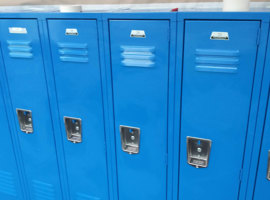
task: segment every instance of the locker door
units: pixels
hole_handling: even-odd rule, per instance
[[[116,147],[119,191],[119,200],[147,200],[149,199],[162,200],[166,199],[166,191],[167,167],[166,163],[167,151],[167,114],[168,82],[169,32],[169,21],[163,20],[110,20],[110,27],[111,55],[113,81]]]
[[[20,149],[28,182],[28,186],[31,193],[31,199],[36,200],[46,199],[57,200],[61,199],[61,192],[58,174],[58,170],[53,132],[51,122],[49,105],[41,50],[37,20],[23,20],[17,19],[15,20],[1,20],[0,23],[1,34],[0,38],[1,42],[5,68],[11,99],[13,112],[16,118],[17,126],[17,134],[19,139]]]
[[[20,184],[18,170],[15,159],[14,154],[13,148],[13,143],[11,139],[11,134],[9,129],[8,122],[5,109],[4,102],[1,95],[1,88],[0,91],[0,125],[1,129],[0,152],[0,199],[7,200],[23,200],[23,197],[22,197]]]
[[[54,72],[56,84],[57,96],[60,116],[60,120],[62,124],[62,135],[64,143],[65,158],[72,200],[84,199],[91,200],[104,200],[109,199],[108,194],[107,172],[106,165],[106,153],[103,112],[103,107],[100,70],[99,57],[99,52],[96,20],[50,20],[48,21]],[[66,129],[71,126],[71,131],[66,133]],[[75,126],[75,131],[72,130],[72,126],[77,123]]]
[[[243,156],[245,147],[245,143],[251,100],[252,89],[257,47],[257,35],[260,23],[255,21],[186,21],[183,74],[182,108],[181,119],[180,174],[180,195],[179,199],[192,200],[198,200],[198,198],[208,200],[220,200],[237,199],[239,187]]]
[[[270,187],[270,137],[270,96],[268,99],[268,104],[267,115],[265,123],[263,140],[261,149],[261,153],[259,163],[255,188],[254,196],[254,200],[266,200],[270,199],[269,189]]]

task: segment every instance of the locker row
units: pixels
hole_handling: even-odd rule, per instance
[[[270,108],[269,101],[270,66],[269,13],[192,13],[10,13],[0,13],[0,125],[1,129],[0,152],[0,200],[186,200],[268,200],[270,196],[267,192],[270,187]]]

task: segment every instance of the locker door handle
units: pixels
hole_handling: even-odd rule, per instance
[[[137,154],[139,153],[140,143],[140,128],[127,126],[122,126],[121,124],[120,129],[121,139],[122,149],[123,151],[128,153],[129,154]]]
[[[64,117],[64,121],[65,125],[66,133],[68,141],[72,142],[73,143],[81,143],[82,141],[82,123],[81,119],[77,118],[69,117]]]
[[[32,133],[33,133],[33,128],[32,115],[32,111],[30,110],[20,109],[16,109],[17,117],[19,122],[20,128],[21,131],[27,133],[27,134]]]
[[[267,174],[267,178],[270,182],[270,149],[268,152],[268,161]]]
[[[211,149],[212,141],[208,139],[199,138],[191,137],[188,136],[187,139],[187,160],[188,164],[197,168],[204,168],[208,167],[210,153]]]

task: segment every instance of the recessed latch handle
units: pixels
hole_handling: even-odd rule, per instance
[[[209,159],[211,148],[212,141],[208,139],[199,138],[191,137],[187,137],[187,155],[188,159],[187,160],[188,164],[197,168],[204,168],[208,167]]]
[[[81,143],[82,141],[82,123],[81,119],[77,118],[69,117],[64,117],[64,121],[65,125],[66,133],[68,141],[69,141],[73,143]]]
[[[122,149],[123,151],[128,153],[129,154],[138,154],[140,149],[140,128],[128,126],[125,126],[121,125],[120,128],[121,139]]]
[[[32,111],[30,110],[20,109],[16,109],[17,116],[19,123],[20,129],[21,131],[26,133],[28,134],[33,133],[33,128]]]

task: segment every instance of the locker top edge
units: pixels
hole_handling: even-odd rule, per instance
[[[182,21],[185,20],[200,20],[204,19],[209,20],[256,20],[269,21],[270,17],[270,12],[155,12],[133,13],[25,13],[18,13],[20,12],[12,13],[6,13],[0,12],[0,19],[38,19],[42,20],[53,19],[96,19],[100,20],[119,19],[162,19]]]

